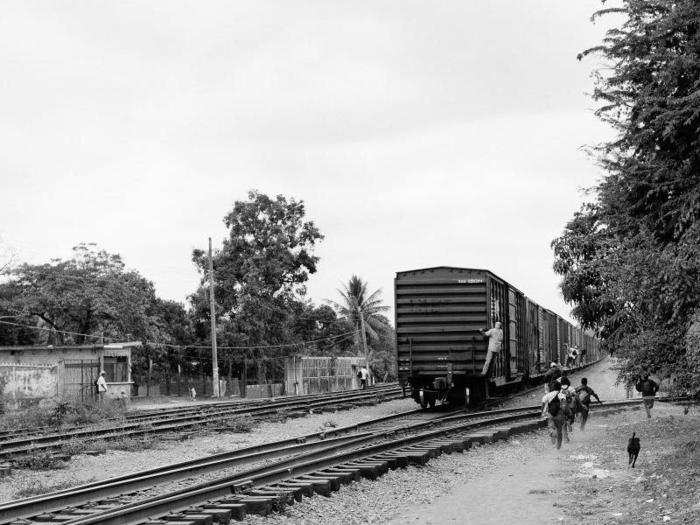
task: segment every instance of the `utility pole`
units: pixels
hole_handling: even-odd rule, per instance
[[[362,312],[358,307],[357,311],[360,319],[361,333],[364,354],[366,359],[365,365],[369,372],[369,356],[367,344],[364,316]]]
[[[219,397],[219,382],[218,363],[217,348],[216,325],[216,321],[215,317],[216,313],[215,306],[215,288],[213,268],[212,249],[212,245],[211,238],[209,238],[208,260],[209,280],[210,311],[211,333],[212,357],[212,371],[213,393],[213,397]]]

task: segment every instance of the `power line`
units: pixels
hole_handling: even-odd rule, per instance
[[[57,333],[82,336],[87,337],[105,339],[111,339],[106,337],[94,335],[68,331],[30,325],[0,320],[0,324],[12,325],[20,327],[28,328]]]
[[[356,330],[322,338],[311,340],[292,343],[285,343],[269,345],[237,346],[224,346],[218,345],[218,349],[234,349],[243,350],[262,349],[285,348],[299,346],[345,337],[356,333],[359,331]],[[175,348],[190,348],[207,349],[211,348],[210,345],[178,345],[166,343],[160,343],[148,341],[144,341],[145,343],[150,344]]]
[[[330,341],[348,336],[352,334],[356,334],[357,330],[351,331],[322,338],[311,340],[292,343],[285,343],[269,345],[235,346],[219,346],[220,349],[237,350],[247,350],[284,348],[288,348],[316,343],[324,341]],[[113,340],[113,338],[75,332],[37,326],[30,325],[8,321],[0,320],[0,324],[12,325],[14,326],[50,332],[81,336],[86,337],[108,340]],[[157,346],[161,346],[173,348],[178,348],[209,349],[211,345],[182,345],[145,340],[142,343]]]

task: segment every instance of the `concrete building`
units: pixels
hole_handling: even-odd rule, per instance
[[[95,398],[94,383],[100,371],[105,370],[108,388],[107,397],[114,398],[129,398],[131,390],[131,349],[142,345],[139,341],[123,343],[90,345],[44,346],[12,346],[0,347],[0,400],[6,408],[17,408],[37,403],[43,399],[53,398],[78,401],[86,403],[92,402]]]

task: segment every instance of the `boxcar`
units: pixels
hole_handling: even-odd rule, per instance
[[[546,372],[551,361],[565,363],[568,345],[577,339],[576,328],[552,312],[541,307],[517,289],[488,270],[450,267],[436,267],[398,272],[395,279],[395,325],[399,381],[422,406],[434,405],[437,401],[455,404],[480,402],[494,392],[519,385]],[[488,341],[481,331],[493,327],[497,320],[501,322],[504,334],[502,351],[498,354],[488,376],[482,374],[487,352]],[[589,362],[597,355],[594,338],[583,334],[581,340]]]

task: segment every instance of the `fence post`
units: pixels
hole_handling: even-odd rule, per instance
[[[177,393],[178,397],[181,396],[181,366],[178,362],[177,368],[178,366],[178,370],[177,389]]]
[[[246,398],[247,376],[247,370],[248,360],[244,358],[243,361],[243,367],[241,376],[240,393],[241,398]]]

